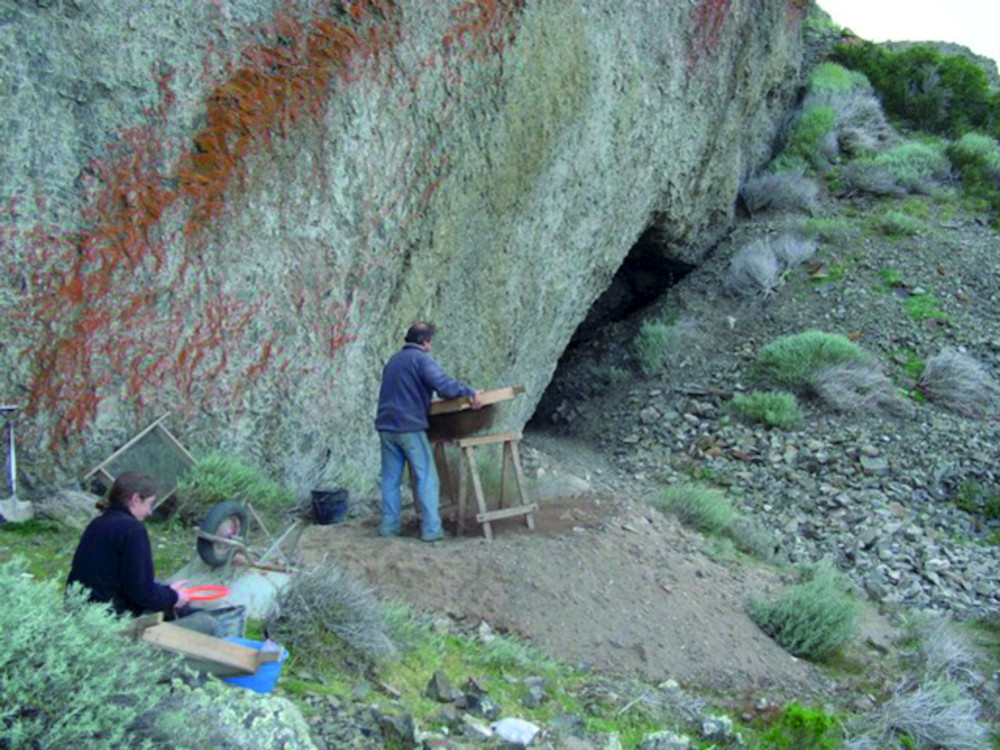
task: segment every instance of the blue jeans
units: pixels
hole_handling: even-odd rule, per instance
[[[441,538],[442,530],[439,514],[439,483],[430,444],[424,431],[406,432],[392,432],[380,431],[381,455],[381,492],[382,496],[380,534],[385,535],[399,534],[401,522],[401,494],[400,487],[404,465],[408,463],[415,478],[422,525],[421,537],[426,540]]]

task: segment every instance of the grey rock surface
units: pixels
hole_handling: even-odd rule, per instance
[[[440,361],[454,374],[482,389],[524,383],[528,395],[504,406],[502,426],[520,426],[530,416],[575,329],[644,229],[656,227],[667,256],[693,263],[730,227],[739,183],[767,159],[800,77],[801,25],[783,0],[731,5],[716,18],[685,2],[528,2],[514,15],[469,21],[455,2],[398,1],[390,14],[351,19],[325,2],[306,2],[283,27],[276,19],[277,0],[184,4],[158,0],[135,6],[103,0],[37,4],[6,1],[0,7],[0,201],[7,273],[0,284],[0,311],[12,338],[0,351],[0,389],[36,406],[23,431],[25,462],[36,490],[74,476],[164,410],[187,447],[236,452],[303,491],[333,480],[362,487],[371,479],[377,447],[371,424],[380,368],[414,318],[444,323],[436,343]],[[242,65],[248,87],[283,69],[272,60],[306,52],[316,19],[337,26],[357,51],[347,77],[334,76],[319,95],[303,94],[315,108],[255,133],[242,153],[231,130],[226,146],[236,165],[221,204],[197,203],[203,171],[182,170],[206,150],[213,120],[205,102],[236,97],[225,76]],[[119,252],[113,273],[100,270],[100,241],[113,244],[135,230],[140,259]],[[113,174],[137,154],[142,180],[114,182]]]

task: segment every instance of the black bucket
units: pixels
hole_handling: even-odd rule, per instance
[[[323,525],[339,524],[345,520],[349,509],[349,493],[347,489],[316,489],[312,491],[312,505],[315,518],[318,524]]]

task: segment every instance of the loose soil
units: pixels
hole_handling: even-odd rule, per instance
[[[584,447],[546,435],[526,438],[526,451],[561,461],[559,482],[533,481],[539,508],[533,533],[517,518],[493,524],[494,540],[488,543],[478,532],[432,544],[420,542],[417,522],[413,518],[400,538],[378,538],[375,517],[335,526],[309,526],[298,543],[303,562],[313,566],[328,557],[376,587],[380,595],[400,600],[427,614],[446,614],[473,632],[483,621],[497,631],[513,634],[549,654],[573,664],[585,664],[602,672],[631,675],[656,682],[671,678],[688,687],[729,692],[753,689],[755,694],[803,696],[824,692],[831,686],[815,667],[786,653],[754,624],[745,611],[749,598],[770,596],[783,586],[779,573],[752,561],[730,558],[716,561],[705,554],[707,540],[678,526],[674,521],[612,486],[613,476],[568,479],[566,462],[577,469],[602,465],[599,456],[587,454]],[[558,484],[592,487],[572,496],[546,494]],[[871,623],[873,636],[884,641],[884,622]]]

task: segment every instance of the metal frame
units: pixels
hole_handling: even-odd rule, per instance
[[[17,405],[5,404],[0,404],[0,414],[4,415],[8,448],[7,455],[7,478],[10,495],[10,499],[17,499],[16,478],[17,474],[16,457],[15,434],[16,414],[22,407]]]

